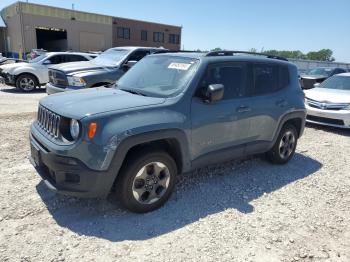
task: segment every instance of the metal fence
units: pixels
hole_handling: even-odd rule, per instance
[[[294,59],[288,58],[289,61],[293,63],[301,70],[306,70],[318,67],[337,67],[344,68],[350,70],[350,63],[331,62],[318,61],[308,60]]]

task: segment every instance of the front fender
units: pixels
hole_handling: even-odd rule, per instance
[[[146,143],[156,141],[162,140],[171,139],[175,140],[180,146],[181,158],[181,164],[182,162],[181,170],[186,171],[190,170],[191,164],[189,150],[189,142],[186,135],[182,130],[174,129],[168,129],[164,130],[160,130],[134,135],[127,135],[120,141],[116,138],[113,137],[105,148],[107,151],[106,160],[106,164],[110,163],[107,169],[119,170],[129,150],[135,146]]]
[[[44,77],[45,72],[41,72],[42,69],[36,69],[31,67],[27,67],[23,66],[25,67],[21,67],[14,69],[12,73],[11,74],[17,77],[18,76],[22,74],[29,74],[33,75],[38,79],[39,83],[47,83],[48,81],[48,76],[46,77]],[[46,71],[47,73],[47,70]]]
[[[167,109],[154,108],[152,109],[146,109],[134,112],[118,114],[114,117],[107,117],[103,119],[99,118],[98,125],[101,124],[102,128],[96,135],[93,142],[104,147],[104,151],[107,153],[103,168],[107,169],[112,161],[123,161],[130,148],[140,144],[163,139],[175,139],[180,147],[182,158],[183,170],[187,170],[190,164],[189,143],[190,145],[190,122],[184,114],[173,110]],[[117,159],[114,155],[118,155]]]

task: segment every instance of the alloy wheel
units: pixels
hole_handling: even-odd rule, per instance
[[[296,140],[294,135],[293,132],[289,131],[287,131],[282,137],[280,141],[279,148],[279,153],[281,158],[283,159],[287,159],[292,153],[294,149]]]
[[[33,80],[29,78],[24,78],[20,80],[20,88],[24,90],[25,91],[30,91],[34,89],[35,88],[35,84],[34,80]]]
[[[135,177],[133,181],[132,188],[133,196],[139,203],[144,204],[152,204],[159,200],[166,192],[169,186],[170,180],[170,172],[166,165],[160,162],[152,162],[142,167],[138,172]]]

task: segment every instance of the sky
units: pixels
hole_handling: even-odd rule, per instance
[[[332,1],[318,0],[246,0],[242,1],[234,0],[179,0],[175,1],[163,0],[122,0],[29,0],[29,2],[68,8],[74,3],[76,10],[156,22],[182,26],[182,46],[187,50],[201,49],[208,50],[218,47],[233,50],[248,50],[255,47],[258,51],[271,49],[284,50],[299,50],[303,52],[316,51],[325,48],[333,50],[337,62],[350,62],[350,0],[336,0]],[[0,0],[0,9],[14,2],[14,0]]]

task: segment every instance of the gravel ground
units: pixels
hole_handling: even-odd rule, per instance
[[[350,132],[315,126],[308,126],[298,145],[297,153],[290,163],[284,166],[274,166],[257,157],[211,166],[180,177],[176,189],[169,202],[161,209],[151,213],[139,215],[125,211],[111,196],[106,200],[85,200],[55,195],[46,188],[28,161],[29,144],[28,139],[29,126],[35,117],[37,102],[46,93],[21,94],[2,86],[0,92],[0,132],[1,136],[0,173],[0,261],[201,261],[350,261]]]

